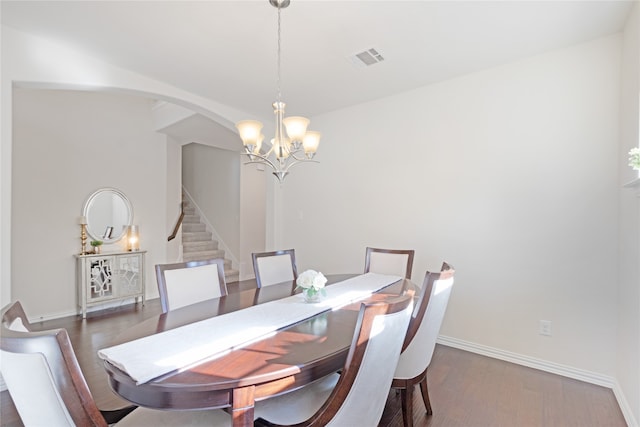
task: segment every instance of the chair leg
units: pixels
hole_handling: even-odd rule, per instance
[[[432,408],[430,402],[428,390],[427,379],[426,375],[420,383],[421,394],[422,394],[424,404],[426,409],[427,415],[432,415]]]
[[[403,423],[404,427],[413,427],[413,392],[414,384],[408,384],[401,389],[401,403],[403,419]]]

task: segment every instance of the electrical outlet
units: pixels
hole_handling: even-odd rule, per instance
[[[552,322],[548,320],[540,320],[539,323],[539,334],[545,336],[552,336]]]

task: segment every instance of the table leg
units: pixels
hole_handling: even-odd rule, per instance
[[[232,416],[232,425],[235,427],[248,427],[253,426],[254,419],[254,398],[255,386],[249,386],[247,387],[237,388],[233,390],[231,414]]]

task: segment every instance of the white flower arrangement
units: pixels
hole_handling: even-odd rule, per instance
[[[640,147],[634,147],[636,148],[632,148],[629,152],[629,164],[633,169],[638,170],[640,171]]]
[[[312,270],[306,270],[298,276],[296,282],[297,286],[296,289],[301,288],[304,294],[309,298],[313,298],[319,293],[324,296],[326,295],[326,291],[324,288],[327,281],[326,277],[320,272]]]

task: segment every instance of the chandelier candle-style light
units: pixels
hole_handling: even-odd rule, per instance
[[[269,0],[270,4],[278,9],[277,41],[277,99],[273,104],[275,119],[275,135],[271,142],[271,146],[266,152],[262,145],[264,138],[262,131],[263,123],[253,120],[245,120],[235,123],[245,148],[244,154],[248,156],[250,160],[245,164],[267,164],[273,169],[273,174],[282,182],[292,166],[304,162],[317,162],[313,158],[317,150],[321,134],[315,131],[307,131],[309,119],[302,117],[284,117],[286,104],[281,100],[281,90],[280,86],[281,76],[281,9],[285,8],[290,5],[290,0]]]

